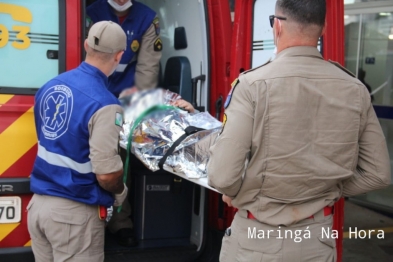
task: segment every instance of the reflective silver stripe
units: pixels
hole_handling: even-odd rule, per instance
[[[60,155],[52,152],[47,151],[44,147],[39,144],[38,145],[38,152],[37,156],[41,158],[50,164],[57,166],[69,168],[83,174],[90,173],[92,172],[92,166],[90,161],[85,163],[79,163],[65,156]]]
[[[116,72],[124,72],[124,71],[128,64],[119,64],[116,69]]]

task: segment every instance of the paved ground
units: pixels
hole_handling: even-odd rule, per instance
[[[345,205],[345,213],[344,232],[343,253],[343,262],[393,262],[393,216],[385,215],[357,205],[346,200]],[[353,233],[349,239],[349,229],[351,227],[352,233],[357,227],[357,230],[366,230],[367,233],[369,229],[379,229],[384,231],[384,239],[378,239],[377,234],[372,234],[370,238],[368,236],[364,239],[356,238]],[[378,230],[374,231],[377,233]]]

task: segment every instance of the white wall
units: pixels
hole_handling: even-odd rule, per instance
[[[199,101],[199,93],[197,99],[199,105],[208,105],[207,96],[207,85],[209,77],[208,58],[208,46],[206,16],[205,12],[204,1],[200,0],[140,0],[140,1],[156,11],[160,21],[161,32],[160,33],[163,44],[163,53],[161,61],[163,74],[165,71],[165,64],[169,57],[176,56],[186,56],[190,61],[193,78],[202,74],[204,74],[208,77],[202,86],[202,101]],[[188,47],[183,50],[174,50],[174,29],[181,26],[185,27],[187,37]]]

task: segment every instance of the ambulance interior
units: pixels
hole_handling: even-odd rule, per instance
[[[134,226],[135,235],[139,243],[137,247],[129,248],[118,245],[111,234],[106,234],[106,253],[136,251],[140,254],[140,250],[163,249],[170,250],[171,257],[175,256],[178,261],[186,261],[195,256],[203,249],[206,229],[206,198],[208,190],[198,185],[165,171],[151,172],[136,157],[131,154],[130,161],[130,168],[128,176],[131,181],[129,198],[132,211],[131,216]],[[204,1],[181,0],[139,0],[155,11],[159,17],[160,35],[163,45],[162,55],[160,66],[159,86],[180,94],[183,99],[193,103],[194,107],[202,111],[208,111],[208,86],[209,81],[208,32],[205,3]],[[90,4],[95,1],[86,1],[86,7]],[[154,251],[159,257],[161,253]],[[126,155],[124,150],[121,155]]]

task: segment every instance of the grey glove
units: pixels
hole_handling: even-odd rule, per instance
[[[114,202],[114,206],[121,206],[127,196],[128,190],[127,186],[124,183],[124,189],[122,193],[120,194],[114,194],[115,201]]]

